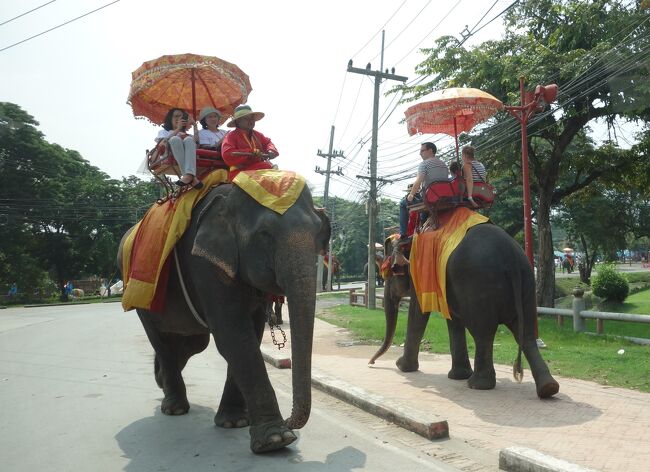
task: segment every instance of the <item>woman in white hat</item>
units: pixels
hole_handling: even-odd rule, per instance
[[[226,126],[235,127],[236,129],[228,133],[222,142],[222,157],[224,161],[230,168],[229,177],[231,182],[237,174],[243,170],[273,169],[273,165],[267,160],[277,157],[279,153],[272,141],[261,133],[254,130],[255,122],[263,118],[265,113],[253,112],[249,105],[240,105],[234,111],[232,120]]]
[[[218,128],[222,115],[216,108],[210,107],[205,107],[200,111],[199,118],[202,128],[198,133],[199,143],[199,147],[205,149],[217,150],[220,148],[221,142],[227,133],[227,131]]]

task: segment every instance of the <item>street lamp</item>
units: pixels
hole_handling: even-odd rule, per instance
[[[555,101],[558,91],[558,86],[554,84],[544,86],[538,85],[532,97],[528,96],[524,90],[524,77],[520,76],[520,84],[521,106],[505,106],[504,109],[518,120],[521,125],[522,157],[522,178],[523,194],[524,228],[525,252],[532,267],[534,267],[532,240],[532,223],[530,194],[527,137],[527,123],[530,117],[537,111],[543,110],[543,103],[549,104]]]

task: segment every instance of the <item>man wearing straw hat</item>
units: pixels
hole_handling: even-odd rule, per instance
[[[256,122],[264,117],[264,112],[254,112],[249,105],[240,105],[235,109],[232,119],[226,126],[237,128],[228,133],[222,141],[222,157],[224,161],[230,168],[229,177],[231,182],[237,174],[243,170],[272,169],[273,165],[268,161],[280,155],[277,149],[270,139],[254,129]]]

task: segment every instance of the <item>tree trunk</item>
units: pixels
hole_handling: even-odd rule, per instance
[[[580,274],[580,281],[590,286],[590,278],[593,267],[595,261],[596,253],[595,249],[590,256],[588,249],[587,242],[584,236],[581,233],[580,237],[584,255],[578,265],[578,269]]]
[[[539,193],[537,213],[538,245],[538,256],[536,288],[538,306],[549,307],[554,307],[555,291],[554,256],[552,241],[552,234],[550,222],[550,205],[552,192],[547,193],[543,188]]]

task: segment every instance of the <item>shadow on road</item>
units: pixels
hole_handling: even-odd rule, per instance
[[[140,419],[124,427],[115,437],[126,458],[131,461],[123,470],[128,472],[193,470],[208,471],[212,470],[219,471],[264,470],[269,472],[293,470],[312,472],[332,471],[343,472],[363,469],[366,462],[366,454],[353,447],[346,447],[327,455],[324,461],[304,461],[300,446],[300,431],[295,431],[299,439],[292,445],[279,451],[258,455],[251,453],[249,444],[250,440],[248,428],[225,429],[214,426],[213,419],[215,410],[192,403],[190,411],[187,415],[175,416],[164,415],[157,407],[152,416]],[[244,457],[247,463],[242,463]]]

